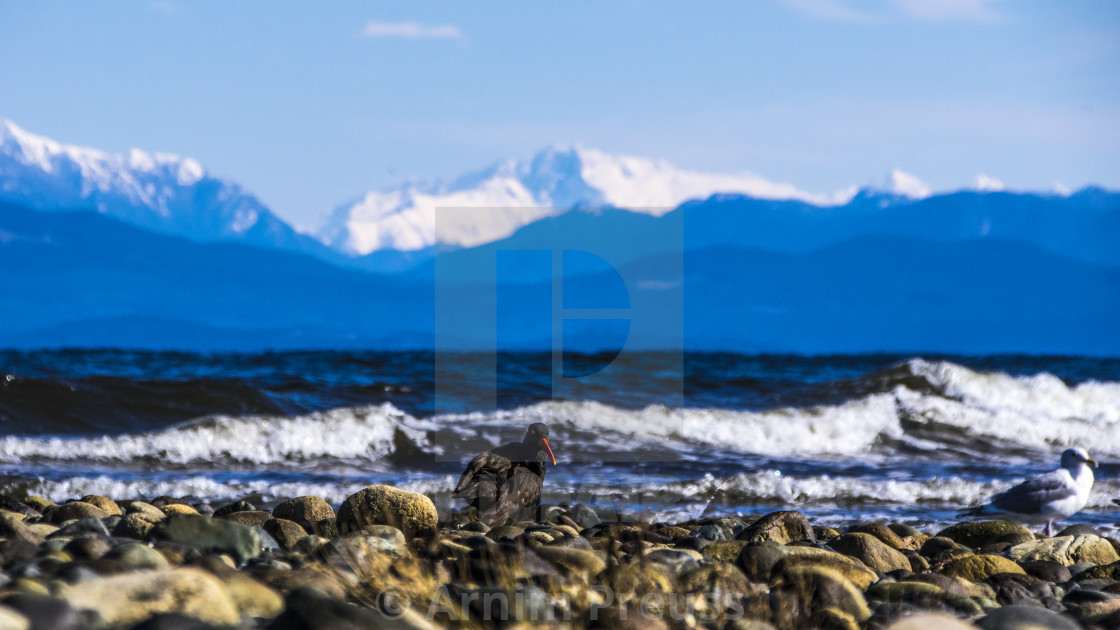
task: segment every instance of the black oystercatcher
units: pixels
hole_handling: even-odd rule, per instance
[[[546,465],[549,458],[555,466],[556,461],[548,442],[549,427],[542,423],[534,423],[528,427],[525,437],[521,442],[508,443],[473,457],[457,484],[453,496],[464,499],[478,510],[479,520],[493,527],[520,520],[537,520]]]

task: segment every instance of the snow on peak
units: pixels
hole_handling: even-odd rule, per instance
[[[972,190],[983,192],[1000,192],[1006,189],[1004,183],[1000,180],[985,174],[979,174],[974,180],[971,186]]]
[[[824,206],[846,202],[856,193],[855,188],[829,196],[806,193],[791,185],[771,182],[753,173],[725,174],[700,173],[676,168],[668,162],[630,156],[612,155],[601,151],[579,147],[556,146],[540,152],[528,160],[503,162],[483,171],[471,173],[447,182],[413,183],[365,194],[361,199],[337,208],[316,235],[325,243],[360,255],[381,249],[416,250],[440,244],[470,247],[507,237],[522,226],[577,206],[607,206],[659,216],[690,200],[706,198],[718,193],[735,193],[770,199],[797,199]]]
[[[931,188],[927,184],[917,177],[895,167],[886,177],[882,189],[893,194],[914,199],[924,199],[932,194]]]
[[[113,154],[89,148],[68,145],[28,132],[9,120],[0,119],[0,199],[44,210],[80,209],[95,210],[141,227],[203,241],[240,238],[267,216],[270,221],[278,221],[260,202],[231,182],[209,177],[199,161],[168,153],[151,153],[134,148],[123,154]]]

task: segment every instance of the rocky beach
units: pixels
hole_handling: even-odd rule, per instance
[[[602,513],[581,504],[544,507],[541,522],[517,522],[489,529],[466,512],[439,511],[427,496],[377,484],[360,490],[335,507],[313,495],[282,500],[268,511],[241,500],[220,506],[163,496],[146,501],[90,495],[57,504],[41,497],[0,497],[0,629],[27,630],[240,628],[244,629],[457,628],[628,628],[827,629],[1120,628],[1120,542],[1086,525],[1074,525],[1049,538],[1007,521],[961,522],[936,532],[895,523],[854,522],[842,529],[814,525],[799,511],[782,511],[737,518],[705,518],[672,524]]]

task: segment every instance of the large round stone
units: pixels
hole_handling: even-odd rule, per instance
[[[855,533],[844,534],[829,541],[828,546],[843,554],[857,559],[873,570],[884,573],[894,570],[901,569],[909,570],[911,565],[907,557],[896,549],[891,547],[872,534],[859,532]]]
[[[1024,543],[1011,547],[1007,552],[1008,557],[1018,562],[1051,561],[1068,566],[1081,562],[1090,562],[1096,565],[1107,564],[1120,561],[1120,556],[1108,540],[1092,535],[1078,535],[1076,536],[1064,536]]]
[[[316,496],[302,496],[283,501],[273,509],[272,514],[275,518],[282,518],[296,523],[306,528],[307,524],[316,522],[326,519],[332,519],[336,517],[335,511],[326,500]]]
[[[388,525],[401,530],[407,536],[425,536],[435,533],[437,524],[437,514],[435,506],[427,496],[383,485],[374,485],[361,490],[347,498],[341,506],[337,514],[338,528],[343,535],[359,531],[367,525]]]
[[[783,544],[803,540],[815,541],[815,535],[811,525],[806,517],[797,511],[780,511],[765,515],[744,529],[738,535],[736,539],[751,542],[773,541]]]
[[[100,508],[92,504],[80,501],[76,501],[58,505],[48,510],[45,515],[47,521],[54,524],[59,524],[71,520],[80,519],[84,517],[91,516],[98,518],[105,518],[109,514]]]
[[[1021,525],[1007,521],[980,521],[978,522],[964,522],[955,524],[943,530],[936,535],[940,537],[946,537],[962,545],[973,548],[978,548],[992,540],[1010,534],[1024,534],[1033,536],[1029,530]]]
[[[229,553],[239,564],[259,556],[262,550],[262,540],[258,531],[251,527],[239,523],[197,515],[172,515],[154,526],[150,536],[155,539],[168,541],[196,548],[204,552]]]
[[[943,567],[942,574],[952,577],[959,577],[974,582],[981,582],[996,574],[1003,573],[1010,573],[1025,574],[1022,568],[1014,562],[1004,557],[984,554],[964,556],[952,560]]]
[[[176,612],[214,625],[231,626],[240,622],[239,610],[219,580],[202,570],[190,568],[166,571],[130,573],[81,582],[63,588],[59,595],[75,609],[96,611],[101,619],[97,627],[127,627],[158,613]]]

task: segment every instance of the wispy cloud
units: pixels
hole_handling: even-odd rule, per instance
[[[175,14],[179,12],[179,7],[169,0],[156,0],[150,4],[150,7],[153,11],[164,14],[169,15]]]
[[[894,0],[894,4],[905,14],[912,18],[928,21],[989,22],[998,22],[1008,19],[1006,15],[994,7],[1003,0]]]
[[[830,21],[856,23],[870,23],[879,20],[876,15],[850,7],[841,0],[781,0],[785,5],[806,16],[815,19]]]
[[[414,22],[393,22],[371,21],[366,23],[362,30],[362,36],[371,38],[437,39],[464,40],[465,36],[459,27],[452,25],[426,25]]]
[[[858,5],[848,0],[779,0],[783,4],[809,18],[827,21],[853,23],[878,23],[900,18],[914,20],[936,22],[998,22],[1006,20],[1008,16],[995,7],[1004,0],[890,0],[885,4],[873,3]]]

